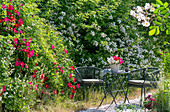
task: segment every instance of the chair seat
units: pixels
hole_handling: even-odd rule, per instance
[[[99,79],[82,79],[82,81],[86,84],[100,84],[104,83],[104,81]]]
[[[156,86],[159,81],[145,81],[145,84],[144,81],[145,80],[129,80],[128,83],[135,86],[135,85],[138,86],[142,86],[143,84],[144,83],[144,86],[148,86],[148,87],[152,86]]]

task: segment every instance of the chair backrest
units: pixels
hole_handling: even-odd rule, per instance
[[[155,81],[159,81],[160,79],[160,69],[155,67],[148,67],[146,70],[146,75],[145,80]]]
[[[147,68],[143,68],[130,71],[130,75],[131,74],[129,78],[135,80],[143,80],[154,81],[158,81],[160,77],[160,69],[155,67],[149,67]]]
[[[145,78],[145,76],[146,68],[142,68],[138,69],[130,71],[130,74],[129,79],[132,80],[130,79],[137,80],[144,80]]]
[[[76,70],[75,68],[77,75],[77,81],[82,81],[82,79],[97,79],[100,75],[100,73],[101,69],[94,67],[76,67]]]

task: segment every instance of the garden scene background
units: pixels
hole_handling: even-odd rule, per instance
[[[170,77],[170,19],[169,0],[86,0],[0,0],[0,73],[0,107],[1,111],[12,111],[16,112],[27,111],[51,111],[62,112],[77,111],[85,109],[91,106],[97,106],[101,100],[103,92],[102,88],[100,88],[92,94],[87,94],[88,98],[83,102],[82,95],[82,85],[77,83],[74,68],[81,66],[94,66],[103,69],[104,66],[108,66],[107,57],[119,55],[123,60],[121,67],[128,66],[132,70],[145,67],[157,67],[161,69],[162,82],[163,86],[155,92],[153,96],[158,106],[154,107],[158,112],[168,112],[170,109],[169,101],[170,83],[169,81]],[[147,10],[146,3],[152,4]],[[141,13],[148,17],[143,19],[142,18]],[[128,94],[133,94],[134,89]],[[86,88],[90,91],[94,91],[90,88]],[[145,10],[141,8],[139,8],[144,6]]]

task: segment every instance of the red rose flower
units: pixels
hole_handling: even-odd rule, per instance
[[[70,83],[68,83],[68,87],[71,88],[72,86],[72,84]]]
[[[15,27],[19,27],[19,24],[17,23],[13,26]]]
[[[77,88],[80,88],[80,84],[77,83]]]
[[[55,89],[54,90],[53,88],[53,92],[56,96],[57,92]]]
[[[69,73],[69,77],[70,79],[72,75],[70,74],[72,73]]]
[[[72,91],[73,95],[75,92],[74,88]]]
[[[50,87],[49,86],[47,83],[45,86],[46,89]]]
[[[12,20],[15,20],[15,17],[14,16],[10,16],[11,21]]]
[[[74,85],[71,86],[73,87],[71,88],[76,89],[76,86]]]
[[[0,19],[0,23],[4,22],[3,21],[3,19]]]
[[[13,11],[16,13],[18,13],[18,11],[16,10]]]
[[[72,71],[73,70],[76,69],[72,66],[70,67]]]
[[[35,75],[33,73],[32,77],[35,78]]]

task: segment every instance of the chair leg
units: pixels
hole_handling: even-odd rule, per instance
[[[125,98],[124,103],[125,103],[127,99],[128,103],[130,103],[128,97],[127,97],[129,86],[127,86],[127,90],[125,94]]]
[[[144,99],[145,97],[145,87],[144,89]]]
[[[85,85],[83,83],[83,101],[85,98]]]
[[[143,96],[142,98],[143,91],[143,86],[141,89],[141,95],[140,104],[140,108],[142,105]]]

